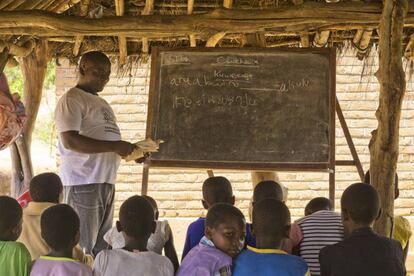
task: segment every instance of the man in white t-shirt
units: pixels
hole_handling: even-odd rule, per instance
[[[59,136],[59,143],[58,147],[61,159],[60,170],[59,174],[62,180],[64,187],[65,202],[71,205],[78,212],[80,219],[80,245],[89,253],[95,255],[101,250],[108,246],[103,239],[104,234],[111,228],[113,219],[114,185],[121,157],[129,155],[135,148],[133,144],[121,140],[121,136],[113,110],[106,101],[98,96],[108,82],[111,70],[111,62],[104,53],[94,51],[84,54],[81,59],[79,67],[79,79],[77,85],[65,93],[58,102],[55,112],[55,120]]]

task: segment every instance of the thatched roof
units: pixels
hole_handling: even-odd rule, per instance
[[[74,60],[83,52],[96,49],[120,56],[121,63],[125,63],[126,55],[147,55],[153,45],[174,46],[240,47],[245,46],[278,47],[282,46],[297,47],[307,47],[340,46],[348,40],[358,51],[358,57],[363,59],[368,49],[378,41],[377,29],[382,10],[382,1],[343,1],[336,3],[312,0],[136,0],[1,0],[0,4],[0,51],[6,46],[12,47],[11,53],[20,56],[28,54],[39,39],[48,39],[50,54],[54,57],[67,57]],[[404,34],[404,49],[408,48],[406,56],[411,57],[411,47],[406,47],[414,30],[414,6],[412,2],[406,18]]]

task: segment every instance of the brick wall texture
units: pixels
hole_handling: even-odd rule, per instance
[[[378,54],[373,50],[367,61],[359,61],[352,50],[338,51],[337,64],[337,95],[358,153],[365,171],[369,166],[369,154],[368,145],[372,131],[377,125],[375,111],[378,105],[379,84],[374,76],[378,65]],[[100,95],[108,101],[114,110],[124,139],[132,142],[145,138],[150,67],[148,63],[134,65],[120,74],[114,65],[112,76],[106,88]],[[161,217],[195,217],[203,214],[201,203],[201,185],[207,174],[205,170],[169,170],[150,169],[149,184],[149,194],[158,201]],[[395,202],[397,214],[410,215],[414,214],[414,171],[412,167],[414,159],[414,82],[407,73],[407,91],[404,101],[400,129],[400,152],[398,166],[400,193],[400,198]],[[289,190],[287,203],[294,217],[302,216],[304,207],[311,198],[318,196],[328,196],[328,173],[280,172],[279,179]],[[140,193],[142,165],[123,162],[119,170],[116,185],[116,208],[118,209],[122,201],[134,194]],[[238,207],[246,213],[252,192],[250,172],[217,171],[215,175],[223,175],[230,179],[233,184]],[[63,60],[57,69],[56,80],[57,97],[61,96],[66,90],[76,84],[76,68]],[[348,185],[359,180],[355,167],[337,167],[336,182],[337,209],[342,192]],[[339,122],[336,123],[336,158],[340,160],[352,159]],[[407,72],[409,71],[409,65],[404,63]]]

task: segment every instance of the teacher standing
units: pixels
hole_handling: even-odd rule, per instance
[[[93,51],[82,55],[79,66],[79,79],[77,85],[66,92],[59,100],[55,112],[55,120],[59,136],[59,143],[58,148],[61,160],[59,175],[63,181],[65,202],[72,206],[77,212],[80,218],[80,245],[90,254],[95,255],[108,246],[102,237],[112,226],[114,208],[115,180],[121,157],[129,155],[135,148],[133,144],[121,140],[121,134],[113,111],[109,104],[97,94],[102,91],[109,80],[111,69],[111,63],[107,56],[100,52]]]

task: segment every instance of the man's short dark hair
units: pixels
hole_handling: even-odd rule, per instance
[[[227,203],[218,203],[214,205],[213,205],[208,211],[205,223],[206,227],[213,228],[217,228],[220,224],[230,220],[237,220],[240,224],[244,224],[244,215],[239,209],[232,205]]]
[[[13,198],[6,196],[0,196],[0,236],[2,236],[6,232],[18,226],[22,218],[22,209],[18,202]]]
[[[252,220],[254,232],[257,236],[262,236],[260,235],[271,237],[271,236],[280,235],[282,238],[286,232],[286,228],[290,226],[290,213],[288,207],[281,201],[274,198],[268,198],[260,201],[255,204],[253,210],[253,218]]]
[[[352,220],[358,223],[367,224],[371,224],[377,217],[379,213],[380,209],[380,202],[378,194],[376,190],[373,186],[362,183],[354,183],[344,190],[343,194],[341,198],[341,207],[343,212],[347,211]]]
[[[108,57],[108,56],[103,53],[99,51],[89,51],[91,52],[84,53],[81,58],[80,63],[81,64],[88,62],[90,62],[97,63],[95,62],[104,63],[109,63],[110,65],[110,61]]]
[[[232,187],[230,181],[226,178],[222,176],[216,176],[214,177],[210,177],[205,180],[202,187],[203,199],[211,205],[218,203],[232,203],[233,192]]]
[[[121,205],[119,213],[119,220],[122,227],[122,231],[126,233],[129,236],[136,238],[149,237],[153,231],[154,219],[154,211],[149,201],[143,197],[137,195],[129,198]]]
[[[281,186],[281,185],[274,181],[270,180],[266,180],[258,183],[254,189],[253,194],[253,202],[256,203],[264,199],[271,198],[278,199],[276,200],[283,201],[283,190]]]
[[[71,246],[74,241],[75,237],[79,232],[80,225],[80,221],[78,215],[72,207],[66,204],[58,204],[53,206],[52,206],[43,211],[40,224],[41,226],[41,233],[42,237],[48,245],[48,246],[54,250],[58,250],[65,249]]]
[[[142,197],[146,199],[147,201],[148,199],[148,201],[154,210],[154,212],[158,210],[158,207],[156,201],[150,196],[146,195],[142,195]]]
[[[316,197],[309,201],[305,208],[305,215],[309,215],[318,211],[325,210],[332,210],[332,206],[331,202],[328,198],[322,197]]]
[[[51,202],[58,203],[59,197],[62,192],[63,186],[60,178],[57,174],[53,173],[43,173],[33,177],[30,183],[29,190],[31,198],[36,202]]]

